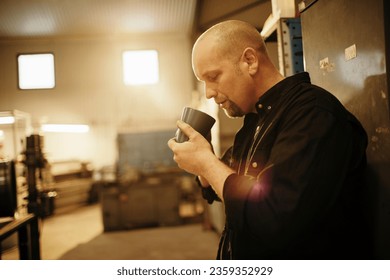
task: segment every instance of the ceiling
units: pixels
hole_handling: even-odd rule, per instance
[[[18,39],[63,37],[92,35],[97,36],[106,36],[145,33],[185,33],[190,34],[197,31],[203,31],[217,22],[228,19],[239,19],[249,21],[260,29],[271,11],[271,0],[141,0],[16,0],[0,0],[0,39]]]

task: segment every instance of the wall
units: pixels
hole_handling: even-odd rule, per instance
[[[89,124],[92,130],[87,134],[69,135],[45,133],[45,149],[49,158],[56,160],[75,158],[90,160],[97,166],[113,164],[116,160],[116,138],[117,132],[142,130],[171,129],[175,127],[175,121],[179,118],[182,108],[190,102],[193,86],[193,81],[190,57],[191,43],[187,36],[172,34],[138,35],[126,37],[101,38],[97,37],[27,40],[0,41],[0,111],[15,109],[30,113],[34,128],[39,127],[39,122],[62,123],[82,123]],[[55,56],[56,86],[53,90],[36,90],[22,91],[17,88],[17,53],[53,52]],[[160,81],[157,85],[130,87],[122,83],[122,51],[133,49],[156,49],[159,54]]]
[[[389,30],[390,26],[389,13],[390,9],[385,7],[387,1],[378,0],[372,1],[334,0],[323,0],[317,2],[308,9],[302,13],[302,32],[306,69],[310,73],[313,83],[320,85],[331,92],[360,120],[368,135],[367,158],[370,170],[364,204],[368,207],[375,248],[375,257],[379,259],[390,259],[390,130],[389,89],[387,68],[389,64]],[[356,55],[346,55],[345,50],[352,46],[356,47]],[[329,63],[319,63],[326,58]]]

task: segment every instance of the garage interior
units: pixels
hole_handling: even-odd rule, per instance
[[[207,112],[217,120],[212,130],[212,141],[215,153],[221,155],[232,143],[235,134],[242,124],[242,119],[228,119],[213,101],[205,98],[203,86],[193,75],[191,63],[192,44],[201,33],[220,21],[231,19],[244,20],[256,26],[263,36],[273,61],[283,75],[288,76],[304,71],[309,71],[313,82],[334,93],[347,108],[359,118],[370,137],[367,155],[371,173],[368,197],[372,207],[372,229],[375,240],[375,255],[377,259],[390,259],[390,143],[389,76],[386,69],[389,64],[389,4],[383,0],[368,1],[338,0],[245,0],[241,1],[227,0],[70,0],[64,1],[42,0],[0,1],[0,253],[1,259],[214,259],[224,223],[224,210],[221,204],[208,204],[202,198],[193,176],[177,168],[166,142],[176,134],[176,123],[185,105]],[[20,82],[18,57],[32,54],[50,53],[54,59],[55,85],[47,89],[22,89]],[[124,51],[157,50],[159,81],[149,85],[129,85],[124,82]],[[46,130],[51,124],[75,126],[86,130],[66,132]]]

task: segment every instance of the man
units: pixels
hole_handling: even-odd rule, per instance
[[[208,201],[219,200],[225,204],[226,224],[221,240],[217,258],[224,259],[344,259],[367,258],[364,220],[359,195],[364,182],[363,177],[366,163],[365,152],[367,141],[366,133],[356,118],[346,110],[336,98],[325,90],[310,84],[309,73],[301,73],[287,78],[283,77],[271,62],[262,38],[254,27],[244,22],[233,20],[220,23],[212,27],[200,36],[194,45],[192,56],[193,69],[197,78],[205,84],[206,97],[211,98],[231,117],[245,117],[243,126],[236,135],[233,147],[227,151],[221,160],[215,156],[209,142],[187,124],[180,121],[176,124],[189,138],[188,142],[178,143],[172,138],[168,143],[174,154],[174,159],[180,168],[198,176],[198,181],[204,189],[203,194]]]

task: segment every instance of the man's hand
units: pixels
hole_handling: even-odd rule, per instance
[[[179,167],[188,172],[197,175],[201,175],[204,171],[205,163],[212,158],[217,158],[214,154],[211,146],[209,142],[199,133],[195,130],[189,125],[179,120],[177,123],[178,128],[190,139],[185,142],[181,143],[177,143],[173,138],[168,141],[168,145],[174,154],[173,160],[175,160]]]
[[[189,125],[181,121],[177,121],[177,126],[189,139],[188,141],[181,143],[177,143],[174,138],[173,138],[168,141],[168,145],[173,152],[175,161],[176,161],[179,167],[188,172],[201,177],[206,181],[208,181],[219,197],[223,200],[223,186],[226,178],[234,172],[234,171],[217,158],[214,153],[210,144],[201,134],[196,131]]]

